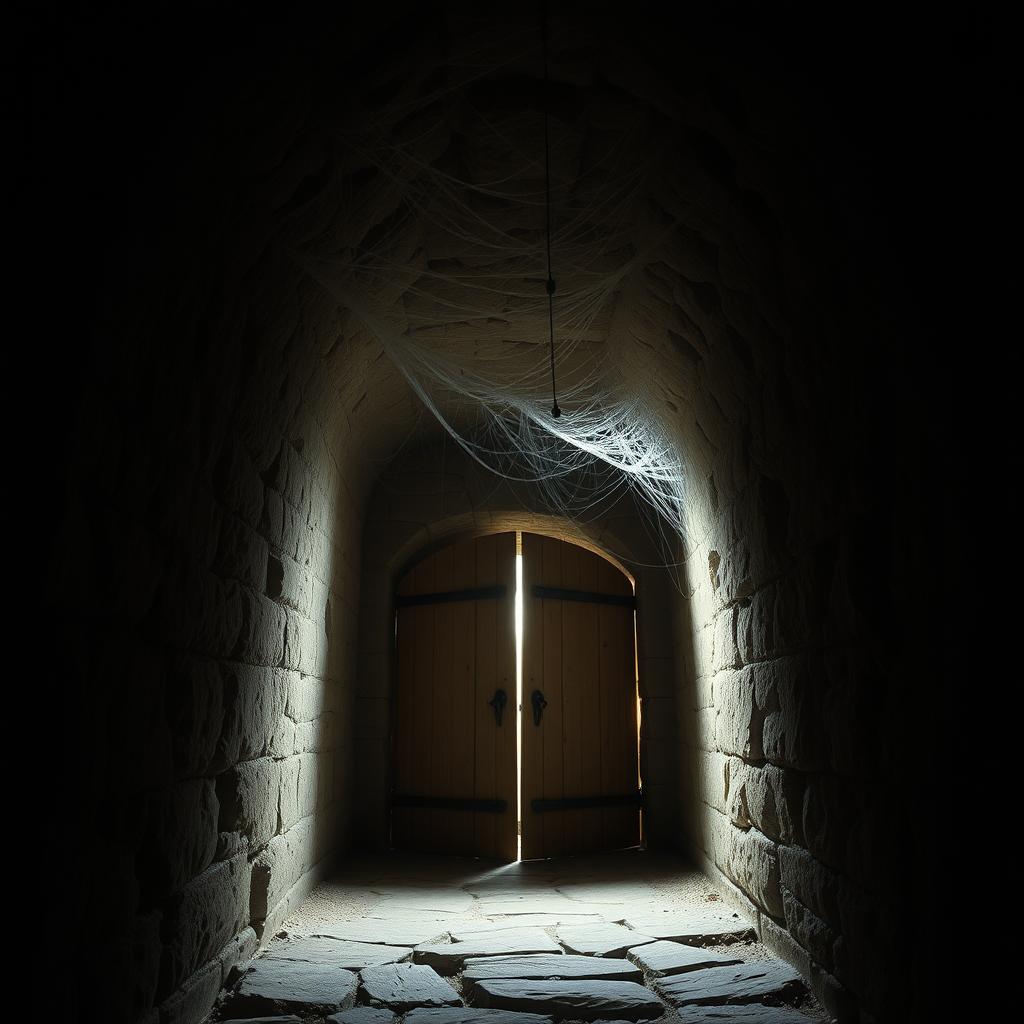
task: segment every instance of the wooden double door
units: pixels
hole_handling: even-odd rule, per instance
[[[634,846],[639,842],[638,719],[632,583],[602,557],[568,542],[522,533],[522,644],[517,643],[515,610],[517,533],[505,533],[457,543],[422,560],[402,579],[397,593],[396,670],[393,740],[392,842],[396,848],[508,860],[564,856]]]

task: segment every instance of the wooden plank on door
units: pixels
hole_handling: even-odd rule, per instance
[[[562,770],[564,755],[562,728],[563,720],[562,687],[562,601],[541,599],[541,612],[544,625],[542,682],[540,686],[546,700],[540,730],[543,740],[543,793],[546,798],[557,798],[565,795]],[[561,587],[561,542],[555,538],[543,537],[542,581],[544,586]],[[564,855],[564,815],[553,815],[544,819],[545,857],[557,857]]]
[[[494,727],[494,712],[488,702],[494,698],[493,685],[498,661],[497,638],[499,601],[479,601],[476,610],[475,689],[473,706],[474,714],[474,735],[478,738],[474,745],[472,791],[475,798],[484,798],[502,791],[497,784],[498,756],[497,743],[488,743],[483,740]],[[476,856],[490,858],[498,856],[499,814],[473,814],[473,849]],[[480,586],[498,580],[496,536],[480,538],[475,547],[475,561],[476,585]]]
[[[522,741],[521,762],[521,854],[524,860],[544,857],[544,816],[532,812],[531,801],[544,795],[543,736],[541,727],[535,726],[531,695],[535,689],[544,690],[544,623],[540,602],[531,599],[532,587],[542,581],[543,559],[543,538],[525,532],[522,536],[523,604],[522,652],[522,695],[521,718]]]
[[[515,716],[511,709],[503,729],[497,730],[492,707],[496,679],[511,677],[514,703],[514,622],[515,534],[457,543],[422,560],[399,584],[393,742],[394,762],[393,844],[403,849],[515,859]]]
[[[623,573],[595,553],[579,549],[567,554],[565,542],[524,534],[524,705],[533,689],[541,689],[547,702],[541,728],[533,725],[532,713],[524,706],[523,786],[523,858],[550,857],[636,845],[639,841],[635,666],[632,585]]]
[[[585,739],[583,732],[582,709],[586,696],[583,688],[582,665],[584,639],[582,631],[582,603],[574,601],[565,601],[561,603],[562,647],[561,671],[562,751],[562,791],[565,797],[583,793],[586,785],[583,769],[583,751]],[[589,553],[575,545],[564,543],[560,545],[561,566],[560,587],[571,590],[580,590],[580,568],[581,556]],[[573,855],[583,852],[583,810],[567,810],[562,817],[564,854]]]
[[[583,776],[587,783],[583,795],[591,795],[601,791],[593,783],[601,778],[601,747],[598,739],[601,735],[602,719],[599,681],[600,677],[599,615],[601,606],[593,603],[581,604],[579,605],[581,617],[580,629],[587,641],[583,646],[581,657],[581,676],[585,681],[585,699],[582,710],[582,730],[588,741],[583,748]],[[582,838],[584,849],[590,851],[603,849],[601,808],[590,808],[581,812],[582,820]],[[580,589],[592,593],[599,592],[599,562],[604,561],[592,552],[585,551],[581,558],[580,577]]]
[[[452,718],[454,703],[451,683],[454,646],[453,624],[454,616],[454,603],[443,603],[435,606],[434,682],[432,712],[432,733],[431,740],[433,793],[438,796],[450,797],[455,795],[452,786],[451,761],[451,748],[454,741]],[[448,810],[434,810],[431,816],[430,851],[440,853],[450,852],[450,838],[456,812]],[[453,580],[453,551],[451,547],[440,550],[435,556],[435,588],[439,593],[455,590]]]
[[[474,795],[475,748],[477,741],[475,709],[476,701],[476,617],[477,601],[461,601],[451,604],[453,648],[451,670],[451,695],[450,785],[452,796]],[[454,591],[473,590],[476,585],[476,549],[473,541],[465,541],[452,546],[452,587]],[[474,814],[454,813],[450,817],[450,824],[444,852],[453,852],[474,848]]]

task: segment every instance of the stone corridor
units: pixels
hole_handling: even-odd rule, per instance
[[[209,1023],[246,1021],[267,1024],[377,1024],[504,1024],[559,1021],[634,1021],[773,1024],[810,1024],[830,1019],[808,993],[799,973],[758,943],[752,925],[727,905],[704,877],[672,856],[632,850],[594,857],[497,865],[484,861],[416,857],[400,854],[349,861],[335,877],[318,887],[257,958],[238,964]]]

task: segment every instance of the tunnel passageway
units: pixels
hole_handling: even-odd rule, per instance
[[[626,798],[630,843],[635,842],[638,756],[645,855],[685,858],[842,1024],[945,1024],[958,996],[947,981],[949,859],[991,855],[962,821],[975,796],[951,788],[991,760],[962,751],[969,710],[992,698],[982,656],[958,665],[957,639],[983,637],[960,619],[957,560],[983,547],[962,525],[980,459],[1013,432],[1002,422],[975,451],[966,446],[972,368],[999,366],[1020,328],[982,322],[1020,288],[1016,264],[998,255],[1014,234],[1014,42],[1001,8],[895,10],[755,4],[550,2],[544,56],[537,2],[404,1],[385,4],[193,9],[33,8],[19,51],[24,134],[16,153],[39,193],[30,211],[39,258],[17,258],[47,290],[28,343],[43,359],[12,437],[39,465],[10,488],[39,537],[38,602],[22,602],[44,634],[29,654],[46,728],[57,717],[37,805],[51,920],[79,921],[89,937],[53,983],[67,1019],[104,1024],[201,1024],[239,964],[255,957],[340,865],[389,854],[394,793],[421,780],[408,754],[427,706],[408,724],[396,699],[418,691],[394,645],[401,581],[413,567],[453,545],[519,531],[614,562],[634,584],[636,681],[621,733],[598,729],[604,760],[583,762],[572,728],[545,748],[565,783],[532,799]],[[540,690],[547,695],[602,642],[625,663],[627,645],[569,627]],[[496,682],[473,678],[472,713],[493,730]],[[555,827],[541,852],[598,849]],[[582,781],[616,758],[625,768],[603,791]]]

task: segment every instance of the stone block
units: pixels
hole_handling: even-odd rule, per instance
[[[860,814],[851,781],[832,773],[818,773],[808,776],[803,808],[803,828],[807,849],[820,861],[840,871],[846,871],[850,836],[853,825],[858,821]]]
[[[632,1021],[650,1020],[662,1015],[664,1007],[660,999],[643,986],[635,982],[586,980],[582,981],[497,979],[478,982],[473,986],[472,1001],[475,1005],[551,1015],[558,1019],[593,1021],[603,1020]]]
[[[264,921],[316,861],[315,844],[315,832],[313,819],[307,817],[286,832],[274,836],[267,845],[253,860],[252,875],[251,919],[255,923]]]
[[[774,918],[783,919],[784,911],[780,886],[780,872],[777,845],[755,829],[741,830],[731,826],[723,815],[717,815],[720,825],[712,831],[713,858],[725,875],[749,896],[754,903]]]
[[[819,1024],[819,1018],[810,1016],[789,1006],[776,1006],[759,1003],[743,1005],[688,1006],[685,1019],[686,1024]],[[850,1015],[847,1019],[855,1021],[856,1016]]]
[[[601,957],[623,957],[626,951],[647,942],[653,942],[654,938],[630,928],[613,923],[595,922],[596,923],[562,926],[558,927],[556,935],[559,942],[569,953]]]
[[[372,1005],[380,1005],[401,1013],[420,1007],[460,1006],[462,1001],[458,993],[429,966],[410,963],[393,963],[366,968],[360,972],[360,998]]]
[[[396,963],[411,955],[412,947],[399,947],[350,941],[321,936],[290,937],[285,941],[273,941],[264,954],[264,959],[280,959],[325,964],[357,972],[366,968]]]
[[[238,592],[241,606],[241,619],[232,654],[233,659],[250,665],[277,666],[282,664],[284,653],[284,642],[286,626],[286,613],[284,608],[262,594],[240,588]]]
[[[263,509],[264,485],[239,436],[229,428],[225,434],[220,458],[214,470],[213,482],[220,499],[245,522],[252,526],[257,526]]]
[[[637,931],[651,936],[660,941],[667,941],[700,947],[723,945],[756,939],[754,928],[736,913],[726,910],[717,911],[710,909],[689,908],[680,911],[658,912],[642,911],[634,915],[627,916],[625,923]],[[638,949],[638,953],[646,948],[646,944]]]
[[[295,559],[285,554],[276,555],[268,553],[266,571],[266,596],[308,617],[311,613],[313,604],[314,577],[307,567],[300,565]]]
[[[278,812],[282,770],[280,762],[268,757],[252,761],[241,762],[218,777],[216,789],[221,809],[219,828],[225,832],[238,832],[247,838],[255,849],[263,848],[278,831]]]
[[[829,763],[834,770],[848,776],[870,777],[878,772],[877,754],[880,726],[880,712],[885,703],[886,681],[872,659],[869,665],[863,664],[863,652],[849,653],[845,650],[829,650],[827,657],[829,664],[828,673],[832,680],[821,698],[823,727],[827,742]],[[841,658],[844,663],[840,668],[834,663]]]
[[[296,804],[299,818],[311,816],[324,802],[319,795],[324,789],[330,794],[330,759],[315,752],[305,752],[295,758],[299,766],[296,782]]]
[[[169,553],[164,563],[164,569],[152,611],[153,629],[166,641],[181,649],[212,657],[225,657],[236,646],[242,625],[244,609],[236,584],[227,584],[193,558]]]
[[[177,778],[194,777],[217,771],[227,765],[217,760],[218,740],[221,734],[224,717],[224,688],[220,668],[214,660],[183,654],[172,668],[166,691],[166,708],[174,758],[174,773]]]
[[[323,677],[326,664],[326,636],[321,623],[314,622],[291,609],[286,609],[286,625],[284,643],[283,663],[285,667],[298,670],[305,675]]]
[[[742,960],[727,953],[667,940],[659,940],[628,951],[628,959],[653,976],[662,976],[682,973],[714,967],[740,964]]]
[[[166,1024],[192,1024],[206,1019],[221,992],[224,979],[219,958],[207,963],[185,980],[160,1006],[160,1020]]]
[[[553,1019],[550,1015],[494,1009],[467,1007],[459,1008],[425,1008],[415,1009],[403,1018],[403,1024],[552,1024]]]
[[[735,966],[723,966],[656,979],[653,983],[655,990],[673,1007],[773,1001],[784,1002],[807,993],[806,986],[798,971],[781,961],[761,961]]]
[[[238,515],[226,514],[222,520],[217,550],[213,563],[214,570],[223,577],[231,579],[256,592],[264,592],[267,586],[268,544],[252,525]]]
[[[786,926],[793,938],[823,967],[830,972],[834,972],[833,947],[838,936],[827,924],[814,914],[791,893],[784,889],[783,894]]]
[[[698,795],[701,800],[720,811],[725,811],[730,784],[730,767],[732,760],[723,755],[715,753],[704,753],[700,757],[695,773],[696,791],[694,795]]]
[[[249,921],[250,867],[244,848],[229,859],[216,862],[190,882],[166,903],[162,928],[165,950],[162,966],[161,990],[169,994],[202,965],[215,958],[233,937],[241,933]]]
[[[713,637],[714,649],[712,665],[715,671],[738,668],[741,663],[739,651],[736,639],[736,611],[733,606],[722,610],[715,616]]]
[[[827,924],[833,931],[840,927],[839,907],[839,891],[843,883],[838,873],[814,858],[807,850],[797,846],[779,846],[779,854],[781,883],[799,902]]]
[[[307,676],[293,670],[282,670],[281,676],[286,700],[285,711],[288,716],[297,723],[304,723],[314,721],[323,713],[325,705],[325,685],[322,679],[314,676]]]
[[[300,810],[299,793],[300,759],[297,755],[285,758],[278,762],[280,766],[280,785],[278,799],[278,813],[279,827],[282,831],[286,831],[309,812],[304,813]]]
[[[218,763],[233,764],[240,760],[248,760],[268,753],[274,748],[285,706],[285,679],[268,667],[226,663],[222,667],[225,696],[225,711],[222,734],[218,746]]]
[[[394,1012],[389,1009],[381,1007],[355,1007],[326,1017],[326,1024],[395,1024],[399,1019]],[[403,1018],[407,1022],[415,1019],[411,1014]]]
[[[827,757],[818,699],[821,679],[818,664],[803,656],[778,660],[760,668],[758,685],[765,693],[761,706],[767,711],[762,731],[764,757],[776,764],[806,771],[816,771],[827,767]]]
[[[769,764],[762,767],[756,767],[736,759],[730,763],[730,781],[728,803],[728,813],[732,821],[741,827],[753,826],[770,838],[787,844],[802,840],[802,822],[804,787],[804,778],[801,774]]]
[[[467,937],[464,941],[445,943],[424,943],[416,946],[413,956],[414,962],[426,964],[435,968],[442,974],[449,975],[457,973],[469,958],[499,955],[523,955],[537,953],[561,953],[561,948],[539,928],[518,928],[491,932],[486,932]]]
[[[205,869],[212,862],[217,846],[217,827],[219,807],[212,779],[187,780],[151,791],[146,801],[144,831],[137,859],[140,880],[143,884],[146,902],[151,903],[168,897]]]
[[[276,553],[285,552],[290,554],[286,541],[286,504],[278,492],[267,487],[264,491],[261,512],[258,527],[259,532],[265,537],[272,551]]]
[[[875,965],[900,963],[906,956],[901,937],[904,932],[900,922],[910,918],[907,907],[900,912],[858,886],[844,882],[838,889],[840,924],[839,935],[833,947],[835,973],[842,983],[858,996],[868,1011],[879,1017],[901,1020],[910,1019],[910,1003],[912,992],[899,971],[877,969]],[[873,951],[870,958],[863,956],[864,949]]]
[[[643,981],[642,971],[628,960],[596,956],[564,954],[538,954],[519,957],[513,956],[496,956],[466,960],[462,981],[467,985],[487,979],[508,978],[528,979],[557,978],[564,980],[578,979]]]
[[[229,1019],[248,1015],[263,1017],[291,1012],[324,1016],[353,1006],[356,1000],[358,980],[354,972],[328,965],[259,959],[245,965],[243,976],[223,1009]]]
[[[755,701],[754,674],[749,669],[735,672],[719,672],[714,679],[715,699],[718,715],[716,721],[715,748],[751,760],[763,759],[764,755],[762,740],[763,713]]]

